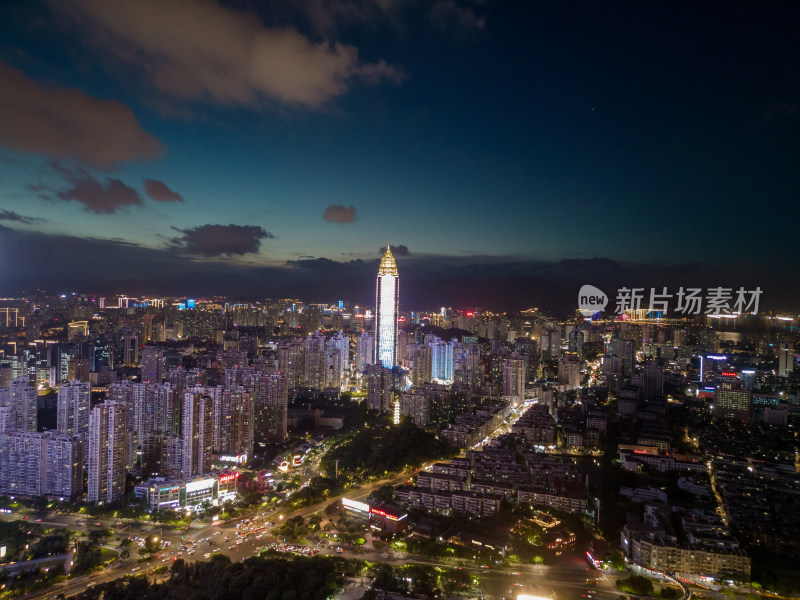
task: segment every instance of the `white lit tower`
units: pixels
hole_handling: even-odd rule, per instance
[[[399,293],[397,264],[388,245],[379,267],[377,281],[375,329],[376,335],[376,364],[381,364],[385,368],[392,369],[396,364],[397,326]]]
[[[399,280],[396,262],[389,246],[388,245],[379,266],[377,281],[376,296],[375,337],[375,364],[387,369],[393,369],[397,363],[397,326],[399,302]],[[394,419],[396,425],[399,421],[399,404],[392,388],[392,394],[394,405]],[[390,377],[390,381],[394,382],[394,377]]]

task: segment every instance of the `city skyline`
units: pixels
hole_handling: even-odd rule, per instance
[[[351,287],[363,303],[386,236],[390,233],[411,300],[428,301],[415,287],[430,289],[433,303],[500,306],[520,288],[534,295],[527,304],[559,304],[585,282],[607,288],[628,285],[761,285],[765,308],[796,309],[797,284],[784,277],[796,259],[792,219],[773,218],[800,190],[796,168],[799,89],[796,76],[795,5],[758,6],[758,19],[740,7],[679,9],[650,6],[601,7],[585,4],[576,12],[557,5],[516,6],[439,0],[435,3],[243,5],[191,2],[173,4],[9,2],[0,9],[0,149],[0,252],[15,259],[0,266],[0,292],[9,296],[27,290],[187,294],[273,295],[319,284],[334,296]],[[487,280],[496,297],[468,296],[453,281]]]
[[[795,204],[800,192],[800,3],[506,2],[492,0],[0,0],[0,600],[117,600],[170,597],[310,600],[399,598],[515,600],[711,600],[800,599],[800,288]]]

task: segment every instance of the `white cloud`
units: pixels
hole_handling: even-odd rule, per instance
[[[399,83],[404,78],[401,71],[383,61],[368,63],[360,60],[357,47],[325,41],[314,42],[292,28],[267,28],[255,17],[235,10],[224,8],[209,0],[51,0],[54,8],[64,11],[94,33],[93,39],[118,58],[139,68],[148,76],[157,90],[170,97],[186,100],[199,100],[225,105],[242,105],[260,107],[271,102],[315,108],[348,91],[356,80],[372,84],[384,81]]]

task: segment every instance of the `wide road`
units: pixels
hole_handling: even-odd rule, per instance
[[[323,511],[328,504],[341,498],[364,499],[373,491],[384,485],[396,485],[408,479],[408,474],[373,482],[356,490],[329,498],[326,502],[294,510],[281,506],[275,508],[254,512],[247,516],[217,525],[205,524],[185,530],[155,525],[147,522],[78,515],[70,513],[44,515],[40,517],[30,515],[28,520],[45,526],[65,528],[83,532],[101,528],[111,528],[116,533],[143,538],[149,535],[157,535],[161,541],[170,544],[155,558],[140,564],[136,546],[131,549],[131,559],[117,561],[111,568],[78,577],[26,596],[31,599],[50,598],[59,593],[69,596],[83,591],[92,586],[133,573],[145,573],[154,568],[163,565],[169,566],[175,557],[190,560],[201,560],[206,552],[219,552],[226,555],[233,561],[256,555],[265,542],[250,535],[237,545],[237,525],[249,520],[259,528],[267,523],[279,523],[283,520],[298,516],[307,517],[312,514]],[[3,520],[17,520],[19,515],[2,514]],[[274,526],[264,526],[268,530]]]

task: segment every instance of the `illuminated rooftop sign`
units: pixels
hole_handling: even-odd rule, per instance
[[[407,517],[407,514],[404,514],[398,517],[398,516],[391,514],[379,509],[374,508],[370,509],[371,514],[376,514],[380,516],[384,517],[392,521],[399,521]]]
[[[221,462],[240,464],[247,462],[247,453],[244,453],[236,455],[222,455],[217,458]]]
[[[370,506],[365,503],[345,498],[343,498],[342,503],[344,507],[366,513],[370,512]]]
[[[189,493],[197,491],[204,490],[212,489],[216,480],[212,478],[207,478],[205,479],[187,482],[185,485],[186,492]]]

